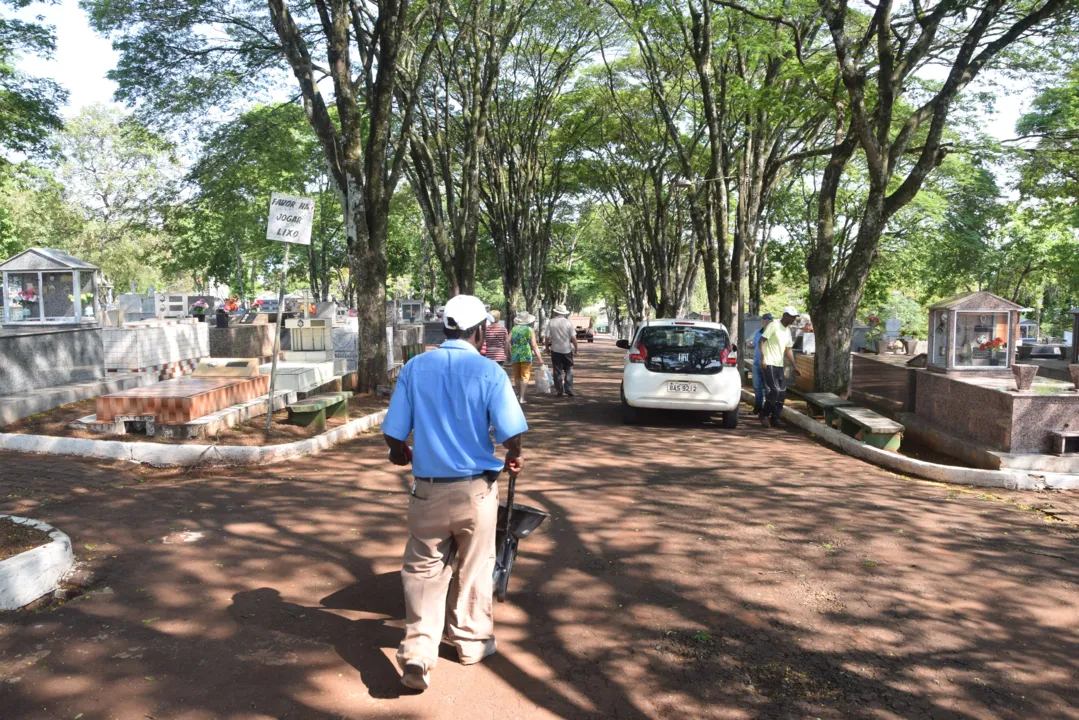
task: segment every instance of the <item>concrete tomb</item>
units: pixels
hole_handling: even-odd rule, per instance
[[[146,387],[134,389],[99,397],[96,404],[96,423],[116,423],[120,421],[151,421],[157,425],[172,425],[183,424],[235,404],[252,400],[268,392],[269,377],[258,374],[256,361],[252,359],[240,359],[228,360],[216,359],[207,362],[214,364],[196,368],[197,375],[165,381]]]

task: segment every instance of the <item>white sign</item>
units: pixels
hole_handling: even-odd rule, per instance
[[[301,245],[310,245],[314,208],[314,201],[309,198],[293,196],[274,192],[271,196],[271,201],[266,239]]]

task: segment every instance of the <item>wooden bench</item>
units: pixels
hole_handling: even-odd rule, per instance
[[[287,405],[288,417],[288,422],[305,427],[314,427],[319,430],[326,430],[327,416],[348,419],[348,400],[352,396],[352,392],[334,392],[314,395]]]
[[[825,424],[832,428],[836,423],[835,409],[839,407],[849,407],[854,405],[850,400],[838,396],[833,393],[806,393],[802,394],[811,417],[824,417]]]
[[[839,422],[839,430],[849,436],[861,440],[867,444],[884,450],[897,451],[900,447],[904,426],[889,419],[869,409],[855,406],[837,407],[832,408]]]
[[[410,344],[402,345],[402,362],[406,363],[414,357],[425,352],[425,346],[422,342],[415,344]]]

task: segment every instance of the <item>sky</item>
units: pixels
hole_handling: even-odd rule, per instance
[[[46,23],[56,27],[57,47],[52,61],[29,56],[22,59],[20,66],[25,72],[54,79],[69,92],[69,103],[61,110],[64,116],[71,117],[88,105],[96,103],[111,103],[117,85],[106,77],[106,73],[115,67],[118,58],[109,41],[99,36],[90,28],[86,13],[78,7],[78,0],[63,0],[57,5],[38,4],[23,10],[16,15],[26,20],[41,15]],[[1013,138],[1016,121],[1031,99],[1029,92],[998,99],[994,113],[986,115],[984,127],[987,132],[998,139]]]
[[[23,71],[33,75],[53,78],[69,92],[68,105],[61,110],[64,117],[71,117],[88,105],[96,103],[111,103],[117,85],[106,77],[106,73],[115,67],[119,55],[112,49],[110,41],[99,36],[90,27],[86,13],[78,7],[78,0],[64,0],[58,5],[37,4],[29,7],[16,14],[20,18],[29,20],[41,15],[46,23],[56,28],[56,50],[51,61],[28,55],[21,60],[20,67]]]

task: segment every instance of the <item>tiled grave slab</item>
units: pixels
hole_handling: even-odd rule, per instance
[[[268,395],[262,395],[252,400],[241,402],[202,416],[186,423],[158,425],[152,421],[147,423],[145,427],[147,436],[155,436],[167,439],[188,439],[213,436],[226,429],[255,417],[265,415]],[[96,415],[90,415],[71,423],[70,427],[104,434],[127,434],[127,427],[123,421],[104,422],[97,419]],[[275,392],[273,407],[275,411],[283,409],[289,404],[297,400],[297,392],[282,390]]]
[[[98,422],[113,422],[117,416],[138,417],[152,416],[156,424],[182,424],[229,406],[255,398],[268,392],[269,376],[260,376],[252,378],[224,378],[188,377],[166,381],[147,387],[133,389],[97,398],[96,404]]]

